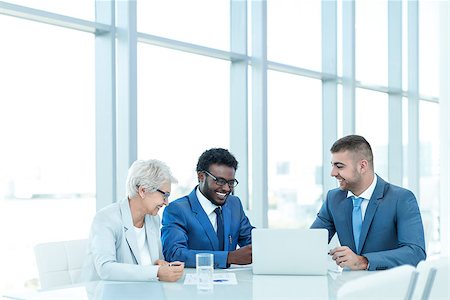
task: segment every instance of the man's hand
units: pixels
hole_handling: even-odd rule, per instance
[[[252,244],[245,246],[233,251],[228,252],[227,264],[234,264],[243,265],[252,263]]]
[[[352,270],[366,270],[368,266],[368,261],[366,257],[355,254],[350,248],[346,246],[338,247],[331,250],[329,254],[332,255],[332,259],[335,261],[338,266],[342,267],[346,267]]]

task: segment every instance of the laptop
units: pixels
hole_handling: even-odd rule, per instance
[[[328,271],[328,231],[324,229],[252,229],[252,258],[253,274],[276,275],[326,275]]]

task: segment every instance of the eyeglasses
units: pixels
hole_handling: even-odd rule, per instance
[[[159,189],[156,189],[156,191],[161,192],[159,193],[163,194],[164,201],[168,201],[169,196],[170,198],[170,194],[169,192],[165,192]]]
[[[235,179],[230,180],[226,180],[226,179],[221,177],[217,177],[208,172],[209,171],[204,170],[203,172],[211,177],[216,183],[216,184],[220,186],[224,186],[226,183],[231,188],[233,188],[237,186],[239,182]]]

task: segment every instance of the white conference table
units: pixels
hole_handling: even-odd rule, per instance
[[[196,285],[184,285],[184,276],[178,281],[174,283],[162,282],[132,282],[100,281],[74,285],[56,289],[43,291],[13,292],[3,295],[6,299],[27,300],[114,300],[125,299],[129,300],[140,299],[170,300],[191,299],[231,299],[254,300],[297,299],[331,300],[336,299],[337,290],[344,282],[372,273],[365,271],[351,271],[335,272],[331,271],[325,276],[289,276],[253,275],[251,268],[243,269],[215,270],[215,272],[230,272],[235,273],[237,280],[237,285],[215,285],[212,291],[208,292],[198,291]],[[185,273],[194,273],[196,269],[186,268]]]

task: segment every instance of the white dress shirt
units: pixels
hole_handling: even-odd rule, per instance
[[[368,205],[373,193],[376,186],[377,180],[377,176],[378,175],[374,174],[374,178],[372,184],[362,193],[358,196],[354,195],[351,191],[348,191],[347,197],[355,196],[356,197],[363,198],[363,201],[361,202],[361,206],[362,220],[364,220],[365,213]]]
[[[214,211],[218,206],[215,205],[204,196],[200,191],[198,187],[197,187],[196,191],[196,195],[200,203],[200,204],[207,215],[215,231],[217,232],[217,216],[215,212]]]

